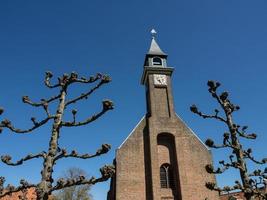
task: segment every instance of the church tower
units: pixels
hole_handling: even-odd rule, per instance
[[[116,173],[111,182],[111,187],[108,196],[108,200],[203,200],[206,198],[210,200],[218,200],[219,196],[217,192],[210,191],[205,186],[205,182],[215,182],[215,177],[207,173],[205,169],[206,165],[212,162],[210,151],[207,148],[175,112],[171,84],[171,78],[174,68],[167,66],[167,54],[163,52],[157,43],[155,37],[156,32],[152,29],[152,41],[147,55],[146,53],[141,82],[145,87],[147,111],[145,115],[117,150],[115,159]]]

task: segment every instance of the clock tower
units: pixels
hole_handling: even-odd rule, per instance
[[[157,43],[155,37],[156,32],[152,29],[152,41],[148,52],[145,57],[143,72],[141,79],[141,83],[145,86],[147,111],[144,116],[117,150],[115,159],[116,173],[111,182],[111,187],[108,196],[108,200],[193,200],[197,199],[202,200],[206,199],[213,200],[218,200],[219,196],[217,192],[211,191],[205,187],[206,182],[216,182],[214,175],[208,174],[205,169],[206,165],[212,163],[210,151],[196,135],[182,120],[175,112],[171,84],[171,78],[174,68],[167,66],[167,54],[163,52]]]
[[[152,39],[149,51],[146,55],[144,65],[143,74],[141,79],[141,83],[145,86],[146,90],[147,112],[147,116],[155,118],[155,117],[162,118],[169,118],[175,115],[172,96],[171,87],[171,76],[174,69],[167,66],[167,55],[160,48],[155,39],[155,32],[153,28],[152,33]]]

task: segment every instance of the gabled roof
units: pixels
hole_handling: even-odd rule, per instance
[[[121,144],[118,148],[119,150],[124,144],[130,137],[135,131],[141,123],[145,118],[145,116],[143,116],[139,122],[137,124],[132,130],[128,136],[126,138]]]
[[[189,128],[188,129],[197,139],[209,152],[210,150],[206,144],[202,141],[192,129],[183,121],[177,113],[175,113],[177,118],[187,127],[185,128]]]

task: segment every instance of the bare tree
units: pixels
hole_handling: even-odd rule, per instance
[[[1,157],[2,162],[8,165],[13,166],[21,165],[26,161],[37,158],[41,158],[43,161],[43,167],[41,171],[41,181],[37,184],[31,184],[24,180],[20,180],[20,186],[16,187],[10,185],[4,186],[5,179],[1,176],[0,181],[0,198],[18,191],[22,191],[31,188],[35,188],[37,200],[47,200],[50,194],[54,191],[69,187],[76,185],[84,185],[88,184],[90,185],[105,181],[111,177],[114,172],[113,166],[105,166],[100,169],[101,177],[97,178],[92,177],[88,179],[81,175],[77,178],[61,179],[54,183],[53,176],[54,167],[57,161],[64,158],[70,158],[89,159],[100,155],[106,153],[110,150],[110,144],[104,144],[93,154],[80,154],[75,150],[68,151],[65,149],[59,147],[59,140],[61,128],[66,127],[77,127],[86,125],[98,119],[109,110],[113,109],[113,103],[109,100],[104,100],[102,103],[102,109],[97,113],[89,117],[82,121],[76,121],[77,110],[73,109],[72,112],[73,119],[70,121],[64,121],[63,116],[67,108],[79,101],[86,99],[94,92],[103,85],[108,83],[111,81],[110,77],[99,73],[88,78],[83,77],[79,77],[77,73],[73,72],[69,75],[65,74],[58,78],[55,84],[50,83],[53,76],[51,72],[46,72],[44,83],[48,88],[52,89],[56,88],[59,89],[58,94],[49,98],[40,100],[40,102],[32,102],[28,96],[23,96],[22,99],[23,103],[27,104],[34,107],[42,107],[46,114],[46,116],[43,120],[38,120],[32,116],[31,120],[33,124],[30,128],[24,130],[14,127],[11,121],[7,119],[3,120],[0,124],[1,129],[8,129],[14,133],[23,134],[29,133],[35,130],[49,122],[52,121],[51,133],[48,150],[35,154],[30,154],[13,163],[11,156],[7,155]],[[95,84],[90,90],[76,97],[68,99],[69,86],[77,84],[91,84],[89,83]],[[54,114],[51,113],[49,107],[51,103],[56,103],[57,107]],[[4,113],[2,109],[0,113]]]
[[[54,200],[92,200],[92,196],[89,194],[91,186],[89,185],[75,185],[75,186],[64,188],[61,190],[60,190],[55,194],[53,194]],[[64,173],[63,178],[68,179],[74,179],[80,177],[78,176],[83,176],[87,177],[87,175],[85,171],[79,168],[73,167],[71,168],[70,168]]]
[[[267,185],[267,167],[263,170],[257,169],[250,173],[247,167],[247,162],[251,161],[259,165],[263,165],[267,163],[267,157],[261,160],[257,160],[252,154],[252,148],[245,149],[240,141],[241,138],[246,139],[254,140],[258,136],[254,133],[247,133],[246,131],[248,127],[239,125],[234,122],[233,115],[234,112],[240,109],[240,107],[232,103],[229,98],[228,92],[223,92],[220,94],[218,94],[217,90],[220,85],[219,82],[212,81],[208,81],[207,86],[208,84],[209,89],[208,90],[211,95],[216,101],[219,105],[220,108],[214,110],[214,114],[209,115],[201,113],[195,104],[190,107],[191,111],[196,114],[205,119],[214,119],[219,121],[226,125],[228,131],[223,134],[223,139],[222,144],[216,145],[212,139],[207,139],[205,143],[208,147],[218,149],[222,149],[226,148],[231,149],[232,152],[229,156],[229,161],[223,160],[219,161],[219,163],[222,167],[215,169],[211,164],[206,166],[207,173],[220,174],[231,168],[237,169],[239,171],[240,177],[241,182],[236,180],[234,186],[226,186],[222,188],[218,187],[215,183],[207,182],[205,186],[211,190],[215,190],[221,192],[228,192],[236,190],[241,190],[244,194],[246,199],[250,200],[255,197],[259,199],[267,199],[267,195],[264,190]],[[221,110],[223,114],[219,115]]]

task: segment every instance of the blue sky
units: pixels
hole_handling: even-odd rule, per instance
[[[18,127],[28,127],[30,116],[43,117],[43,111],[34,109],[21,103],[21,97],[26,94],[36,100],[56,93],[44,87],[43,82],[44,72],[50,69],[56,76],[73,71],[86,76],[100,72],[109,74],[114,81],[100,89],[87,101],[76,105],[81,120],[101,107],[101,99],[109,98],[115,102],[115,109],[96,122],[86,127],[74,129],[63,129],[60,145],[83,152],[93,152],[103,143],[110,143],[113,148],[109,154],[88,161],[70,160],[60,161],[56,167],[55,177],[59,177],[66,168],[73,166],[79,166],[88,172],[88,174],[97,176],[97,169],[106,163],[111,163],[116,149],[123,141],[145,113],[145,103],[144,88],[140,84],[144,57],[149,47],[151,38],[149,32],[152,27],[158,31],[157,42],[168,55],[168,65],[175,68],[173,76],[173,90],[177,114],[204,140],[209,137],[220,142],[220,135],[225,129],[221,124],[200,119],[189,112],[189,106],[195,102],[203,111],[212,111],[216,106],[207,91],[206,82],[210,79],[220,80],[223,89],[227,89],[230,93],[232,100],[241,106],[241,110],[235,115],[236,122],[242,125],[249,125],[251,131],[257,132],[259,136],[256,142],[245,143],[245,146],[253,146],[258,157],[266,156],[267,132],[265,128],[267,121],[267,96],[266,92],[267,78],[267,25],[267,2],[263,0],[254,1],[246,0],[163,0],[137,0],[133,1],[117,0],[106,1],[102,0],[58,1],[37,1],[1,0],[0,5],[0,64],[1,74],[0,85],[1,91],[0,104],[6,111],[4,116],[12,120]],[[31,152],[36,153],[46,149],[49,138],[49,125],[29,135],[15,135],[5,131],[0,137],[0,154],[10,154],[17,159]],[[19,167],[7,167],[0,163],[0,174],[6,176],[8,182],[16,184],[22,177],[36,183],[40,177],[41,160],[32,160]],[[92,192],[96,200],[105,199],[109,183],[104,183],[93,187]],[[220,185],[231,183],[235,174],[231,172],[217,179]],[[215,162],[223,158],[226,152],[214,151]],[[78,94],[87,87],[73,87],[73,95]]]

